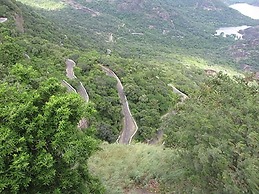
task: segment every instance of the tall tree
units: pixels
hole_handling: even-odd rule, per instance
[[[82,117],[90,117],[94,110],[88,105],[76,94],[67,94],[59,82],[55,79],[51,78],[41,83],[34,83],[38,80],[30,81],[28,75],[36,76],[37,72],[33,71],[32,68],[26,68],[21,65],[15,65],[11,71],[12,85],[8,83],[4,83],[0,85],[0,164],[0,193],[102,193],[102,188],[97,180],[94,179],[88,172],[86,161],[89,156],[97,149],[98,141],[92,137],[92,130],[87,129],[81,130],[77,129],[77,124]]]
[[[237,79],[232,81],[229,77],[220,74],[218,77],[205,84],[201,90],[183,105],[179,109],[179,113],[173,117],[168,124],[169,127],[168,132],[167,146],[173,147],[181,151],[182,158],[181,163],[185,173],[181,180],[187,184],[185,188],[188,192],[207,193],[256,193],[259,189],[259,177],[258,173],[259,163],[258,159],[259,155],[258,151],[259,149],[259,130],[258,105],[259,99],[258,90],[258,86],[250,86],[243,80]]]

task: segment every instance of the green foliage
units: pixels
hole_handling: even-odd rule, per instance
[[[125,193],[125,190],[132,194],[139,188],[143,188],[143,192],[152,193],[164,193],[165,187],[173,188],[166,184],[167,180],[171,177],[173,172],[177,169],[177,163],[174,163],[178,158],[178,154],[174,151],[170,149],[164,148],[161,146],[152,146],[144,144],[127,145],[129,146],[114,144],[104,144],[102,147],[103,149],[95,154],[90,158],[88,163],[90,171],[100,178],[106,189],[107,193],[118,194]],[[175,167],[170,166],[173,162]]]
[[[226,7],[219,1],[195,0],[159,1],[143,1],[139,4],[121,1],[75,1],[102,14],[96,17],[82,10],[79,11],[68,6],[53,10],[49,9],[61,5],[60,1],[50,0],[42,2],[25,0],[35,6],[40,6],[48,9],[37,9],[37,14],[32,7],[9,0],[2,0],[0,7],[0,15],[9,19],[0,26],[0,136],[0,193],[103,193],[102,187],[88,172],[86,161],[97,148],[98,143],[93,137],[97,128],[96,135],[102,140],[113,142],[117,139],[122,127],[121,106],[116,89],[116,81],[102,72],[98,64],[106,65],[114,71],[122,81],[133,115],[137,122],[139,129],[136,140],[146,141],[152,138],[158,129],[164,128],[167,135],[166,144],[175,149],[167,149],[145,145],[137,145],[125,147],[120,145],[109,145],[90,160],[91,170],[98,175],[107,187],[109,193],[122,193],[130,189],[134,193],[141,186],[151,190],[151,182],[160,185],[152,190],[162,193],[250,193],[258,191],[258,128],[257,104],[258,98],[258,89],[238,80],[233,81],[222,75],[203,85],[206,79],[203,69],[207,69],[211,65],[235,65],[229,56],[228,48],[235,43],[234,39],[212,36],[218,27],[246,24],[253,25],[257,22],[244,17]],[[83,83],[89,93],[91,103],[86,106],[78,95],[66,93],[60,82],[65,78],[65,61],[69,57],[77,62],[76,75]],[[166,120],[160,118],[170,111],[179,99],[168,86],[169,82],[191,97],[185,104],[177,107],[178,114]],[[17,13],[24,21],[24,34],[17,32],[14,19]],[[82,117],[86,117],[90,128],[80,130],[75,126]],[[256,65],[256,54],[246,62]],[[107,41],[111,32],[115,42]],[[112,51],[109,56],[103,55],[108,48]],[[78,80],[71,82],[77,88]]]
[[[0,84],[0,123],[1,121],[0,173],[1,180],[0,189],[2,193],[76,193],[102,193],[102,189],[99,184],[88,172],[85,162],[90,155],[97,149],[98,143],[93,137],[89,136],[87,131],[81,131],[77,128],[77,124],[82,117],[91,116],[92,108],[88,107],[78,95],[64,93],[64,89],[56,79],[49,79],[39,83],[35,78],[38,73],[31,68],[27,69],[19,64],[12,68],[11,73],[14,78],[13,85],[6,83]]]
[[[81,74],[77,74],[79,78],[85,85],[90,97],[90,100],[95,103],[95,107],[97,111],[96,118],[90,123],[97,128],[97,136],[101,139],[110,142],[115,142],[119,135],[121,131],[122,127],[122,123],[121,106],[116,88],[116,80],[110,77],[105,75],[100,69],[99,65],[94,65],[94,61],[95,59],[89,56],[88,58],[80,57],[79,61],[79,65],[82,69]]]
[[[186,101],[184,105],[179,106],[179,113],[171,118],[167,124],[168,128],[166,129],[168,137],[165,143],[169,146],[181,150],[182,156],[181,162],[186,172],[184,176],[180,178],[181,182],[189,182],[185,189],[188,192],[194,189],[196,193],[215,193],[257,193],[259,176],[255,173],[258,169],[258,144],[257,142],[259,137],[258,124],[257,104],[258,100],[258,86],[249,87],[244,81],[239,79],[233,80],[224,75],[220,74],[219,76],[206,83],[197,94],[193,95],[190,100]]]
[[[39,0],[34,1],[28,0],[22,0],[20,1],[27,5],[37,8],[45,9],[50,10],[54,10],[61,9],[65,7],[64,3],[60,2],[62,1],[56,0],[47,0],[43,1]]]
[[[0,52],[1,64],[5,66],[7,66],[13,64],[14,64],[23,57],[23,49],[18,45],[13,42],[9,43],[3,44],[0,44]]]

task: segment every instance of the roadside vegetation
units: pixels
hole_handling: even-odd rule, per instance
[[[259,190],[258,163],[259,120],[258,115],[258,81],[255,72],[241,72],[228,49],[236,43],[234,37],[213,36],[215,29],[222,26],[242,25],[242,20],[253,26],[258,22],[242,16],[235,12],[236,18],[230,17],[229,10],[220,0],[212,4],[208,0],[193,1],[162,1],[154,0],[145,5],[137,6],[133,3],[124,4],[122,0],[111,3],[107,1],[76,1],[85,7],[79,10],[57,0],[40,1],[21,0],[17,2],[13,0],[2,0],[0,6],[0,16],[9,19],[0,24],[0,158],[0,193],[7,193],[107,193],[111,194],[132,193],[255,193]],[[138,132],[134,137],[132,145],[115,145],[122,128],[121,104],[116,89],[116,80],[106,75],[99,66],[104,65],[112,69],[121,80],[132,114],[138,125]],[[87,104],[76,94],[67,92],[61,84],[64,79],[74,87],[78,86],[80,79],[89,94],[90,100]],[[76,62],[74,70],[78,79],[70,80],[66,77],[66,58]],[[164,132],[159,142],[164,145],[149,145],[150,140],[157,136],[158,129]],[[170,85],[188,95],[188,99],[183,102]],[[84,130],[77,127],[78,121],[83,118],[87,119],[87,126]],[[87,12],[87,7],[99,12],[100,16],[93,16]],[[255,58],[246,60],[257,65]],[[109,40],[112,34],[113,40]]]

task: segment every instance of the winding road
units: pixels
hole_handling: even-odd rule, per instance
[[[122,104],[123,122],[123,128],[121,134],[118,139],[117,142],[121,144],[130,144],[134,135],[135,135],[138,129],[138,128],[137,124],[132,115],[130,110],[126,96],[124,92],[122,83],[118,77],[113,71],[106,67],[102,65],[100,65],[102,69],[107,75],[116,79],[117,81],[117,89],[120,100]],[[68,90],[70,92],[74,92],[80,94],[80,95],[87,103],[89,100],[89,96],[81,81],[80,83],[77,90],[67,82],[63,79],[62,83]],[[66,63],[66,76],[70,79],[75,79],[76,77],[74,73],[74,68],[76,64],[73,60],[69,59],[67,59],[65,63]],[[79,123],[79,129],[81,125],[87,126],[87,122],[85,118],[83,118]]]
[[[89,102],[89,96],[85,88],[82,83],[83,82],[80,82],[78,87],[77,90],[70,85],[69,83],[64,80],[63,79],[62,83],[66,88],[67,86],[68,91],[72,92],[76,92],[87,102]],[[66,62],[66,75],[69,79],[73,79],[77,78],[74,73],[74,68],[76,64],[73,60],[69,59],[67,59]]]
[[[72,92],[76,93],[76,91],[73,87],[73,86],[70,85],[67,81],[63,80],[62,81],[62,85],[66,87],[68,91],[68,92]]]
[[[117,81],[117,89],[120,100],[122,104],[123,122],[123,127],[122,132],[117,141],[118,143],[123,144],[130,144],[134,135],[135,135],[138,129],[137,123],[136,122],[131,113],[126,96],[124,93],[123,86],[120,80],[116,74],[113,71],[106,67],[102,65],[100,65],[102,69],[107,75],[116,79]]]
[[[172,88],[174,93],[175,93],[181,96],[181,101],[182,103],[187,99],[189,98],[187,95],[179,90],[171,84],[168,84],[168,86]]]
[[[67,59],[65,63],[66,63],[66,76],[70,79],[75,79],[76,77],[74,73],[74,70],[73,70],[76,64],[73,60],[69,59]]]
[[[184,103],[185,100],[189,98],[188,95],[187,95],[181,91],[171,84],[168,84],[168,86],[172,88],[173,92],[181,96],[180,100],[182,100],[176,104],[180,104]],[[152,144],[156,144],[160,142],[164,134],[163,130],[160,127],[157,132],[155,137],[151,139],[148,143],[154,145]],[[160,118],[163,119],[167,117],[167,116],[171,114],[174,115],[176,114],[176,111],[173,110],[173,111],[167,113]]]
[[[77,90],[67,82],[64,80],[62,80],[62,85],[66,87],[68,91],[69,92],[71,92],[78,93],[88,104],[89,100],[89,96],[81,81],[80,83]],[[74,68],[76,64],[73,60],[69,59],[67,59],[65,63],[66,63],[66,75],[69,79],[73,79],[77,78],[74,73]],[[87,128],[88,126],[88,122],[86,118],[82,118],[79,122],[78,124],[78,128],[82,129],[83,128]]]
[[[83,99],[87,102],[89,102],[89,96],[85,88],[82,83],[81,81],[80,83],[77,91]]]

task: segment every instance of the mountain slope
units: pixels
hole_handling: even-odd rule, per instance
[[[250,193],[258,191],[258,144],[258,104],[258,84],[253,75],[248,75],[245,79],[230,78],[217,71],[223,71],[233,75],[243,75],[228,67],[236,64],[228,58],[227,48],[235,43],[244,44],[230,37],[226,38],[213,36],[214,30],[221,25],[238,25],[245,21],[253,25],[257,22],[247,18],[228,8],[219,1],[198,0],[194,1],[146,1],[142,0],[128,1],[66,1],[50,0],[44,1],[20,0],[28,5],[9,0],[3,0],[1,6],[1,17],[6,17],[7,21],[0,23],[0,102],[0,128],[1,132],[0,167],[1,184],[0,191],[6,193],[46,192],[69,193],[104,193],[102,186],[89,174],[86,160],[96,151],[99,140],[106,141],[97,154],[88,162],[92,173],[99,177],[109,193],[183,193]],[[116,87],[117,80],[108,76],[102,71],[101,66],[105,66],[115,72],[124,88],[132,114],[136,121],[139,129],[132,142],[133,145],[121,145],[111,144],[117,140],[122,128],[122,110]],[[87,104],[76,94],[69,94],[62,85],[63,79],[75,89],[83,84],[89,95],[89,100]],[[147,144],[156,136],[158,130],[163,130],[164,134],[160,139],[168,148],[161,146],[151,146]],[[66,78],[66,59],[73,63],[73,80]],[[183,102],[174,91],[180,91],[190,97]],[[86,125],[84,129],[79,129],[76,124],[83,117]],[[241,20],[230,20],[229,11]],[[145,143],[134,145],[135,142]]]
[[[63,2],[67,5],[62,9],[51,11],[42,10],[42,14],[44,14],[51,19],[57,21],[67,29],[77,31],[81,39],[81,42],[91,47],[97,48],[104,53],[108,49],[125,57],[130,56],[140,57],[147,56],[151,53],[156,56],[158,52],[170,52],[175,48],[180,48],[192,53],[195,48],[195,54],[199,53],[201,56],[208,49],[213,50],[214,53],[220,52],[224,54],[222,51],[231,41],[222,40],[212,36],[218,27],[240,25],[253,25],[257,22],[243,16],[236,11],[229,8],[220,1],[210,1],[206,0],[194,1],[159,1],[155,0],[149,1],[125,1],[121,0],[115,1],[81,1],[71,0]],[[89,10],[98,13],[94,15]],[[29,5],[33,4],[32,0]]]

